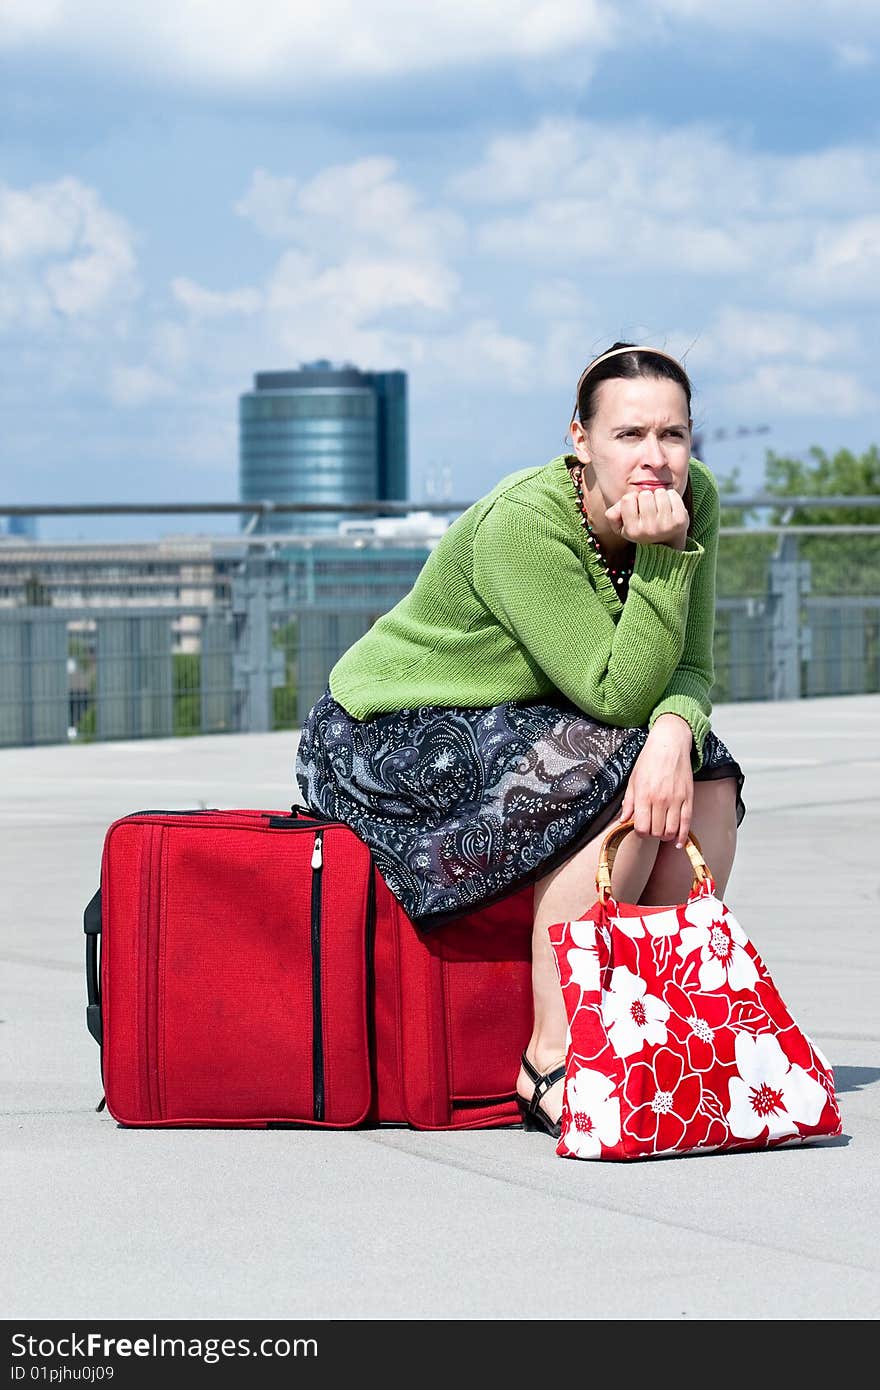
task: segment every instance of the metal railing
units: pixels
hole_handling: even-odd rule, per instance
[[[336,658],[409,589],[436,538],[410,530],[395,536],[261,534],[129,543],[0,541],[0,746],[297,728],[322,690]],[[783,699],[880,691],[880,525],[814,526],[789,524],[723,527],[719,550],[714,702]],[[880,499],[809,499],[813,505],[876,505]],[[457,509],[447,502],[419,510],[450,515]],[[725,505],[758,506],[756,498],[725,498]],[[356,504],[351,511],[376,514],[377,507]],[[779,508],[779,498],[762,501]]]

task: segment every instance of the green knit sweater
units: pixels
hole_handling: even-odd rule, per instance
[[[339,658],[328,678],[333,697],[357,719],[421,705],[488,707],[510,700],[537,700],[560,692],[592,718],[620,727],[651,725],[661,713],[672,712],[688,721],[694,738],[693,766],[699,767],[709,724],[719,507],[717,487],[709,470],[695,458],[689,462],[695,522],[683,552],[661,544],[638,546],[626,601],[622,603],[583,530],[565,455],[543,466],[512,473],[455,520],[430,554],[410,592]]]

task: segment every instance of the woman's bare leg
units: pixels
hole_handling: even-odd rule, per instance
[[[575,919],[592,905],[596,897],[596,872],[602,843],[613,827],[609,827],[564,863],[536,883],[534,898],[534,926],[532,938],[532,981],[534,1008],[533,1030],[526,1052],[533,1066],[541,1073],[548,1071],[566,1057],[567,1018],[548,928],[554,923]],[[652,871],[660,841],[629,835],[621,843],[615,858],[612,873],[612,892],[623,901],[638,902]],[[560,1081],[543,1097],[541,1104],[552,1121],[558,1120],[562,1105],[562,1086]],[[516,1089],[525,1099],[531,1099],[535,1085],[521,1067]]]
[[[526,1052],[535,1069],[544,1074],[565,1058],[567,1018],[548,929],[554,923],[574,919],[592,905],[596,896],[596,874],[599,852],[610,827],[535,885],[532,945],[533,1031]],[[690,889],[693,874],[686,853],[656,839],[631,834],[619,846],[612,872],[612,891],[621,901],[659,905],[683,901]],[[733,863],[736,846],[736,784],[733,778],[694,783],[693,831],[714,878],[719,895],[724,893]],[[562,1085],[559,1081],[540,1101],[550,1120],[558,1120],[562,1105]],[[517,1080],[517,1093],[530,1100],[535,1086],[522,1067]]]
[[[733,866],[737,837],[736,814],[736,780],[732,776],[721,779],[694,783],[693,834],[699,842],[703,857],[713,876],[718,894],[723,895]],[[690,890],[693,879],[690,863],[684,850],[677,850],[671,843],[661,843],[641,901],[647,905],[666,905],[684,901]]]

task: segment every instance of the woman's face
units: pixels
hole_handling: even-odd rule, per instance
[[[685,392],[681,386],[665,378],[639,377],[632,379],[615,378],[602,382],[595,393],[596,412],[585,427],[574,421],[571,427],[575,455],[585,467],[584,482],[596,501],[601,497],[607,509],[627,493],[647,489],[670,488],[683,495],[687,483],[691,444],[691,428]]]

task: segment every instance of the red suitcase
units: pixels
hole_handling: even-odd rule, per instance
[[[228,1126],[313,1125],[336,1128],[392,1123],[428,1130],[511,1125],[519,1121],[514,1089],[520,1056],[531,1032],[531,888],[430,933],[418,932],[387,888],[363,843],[346,827],[295,811],[143,811],[113,822],[104,840],[100,887],[85,911],[88,1028],[99,1042],[107,1109],[125,1126]]]

